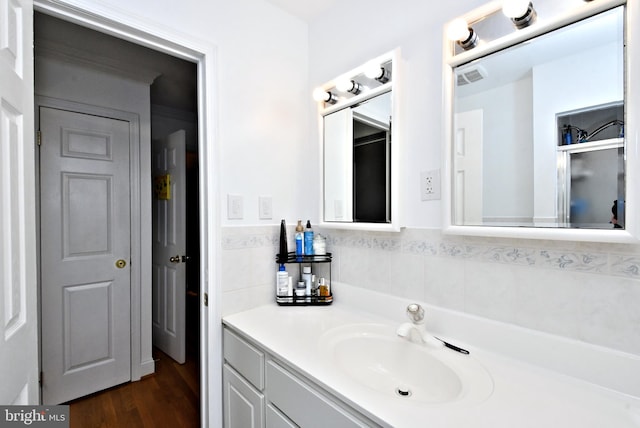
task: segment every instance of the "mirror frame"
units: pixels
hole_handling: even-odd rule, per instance
[[[447,39],[446,31],[450,22],[445,25],[443,32],[443,162],[443,230],[445,234],[514,238],[623,243],[637,243],[640,238],[640,155],[639,127],[640,123],[640,78],[633,79],[630,71],[640,69],[640,6],[636,1],[614,0],[599,0],[584,3],[565,13],[544,20],[539,19],[535,24],[521,30],[515,30],[507,35],[479,45],[472,49],[456,54],[455,43]],[[454,204],[453,183],[453,125],[454,70],[457,66],[520,43],[621,5],[626,5],[626,11],[624,32],[626,45],[624,70],[625,92],[625,153],[626,157],[625,174],[625,192],[626,218],[624,230],[493,226],[471,226],[457,225],[453,223]],[[497,12],[500,13],[502,1],[493,1],[462,16],[471,24]]]
[[[318,126],[318,132],[320,140],[320,169],[321,173],[320,194],[320,220],[319,225],[326,228],[394,232],[400,232],[402,225],[400,214],[400,156],[401,138],[399,130],[400,111],[399,104],[399,91],[401,78],[400,55],[400,48],[391,51],[372,59],[365,64],[347,72],[320,86],[324,91],[335,87],[337,82],[344,78],[351,78],[363,73],[370,62],[384,63],[391,62],[391,80],[382,85],[346,99],[339,99],[337,103],[332,105],[326,105],[321,101],[317,103]],[[391,92],[391,112],[393,125],[391,129],[391,162],[390,187],[391,191],[390,204],[391,222],[387,223],[325,221],[324,213],[325,195],[324,122],[324,116],[354,105],[387,92]]]

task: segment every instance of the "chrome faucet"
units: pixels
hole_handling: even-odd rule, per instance
[[[444,346],[443,342],[428,333],[424,326],[423,328],[425,312],[423,308],[418,303],[412,303],[407,306],[406,312],[407,316],[411,322],[403,323],[397,330],[398,336],[406,338],[412,342],[417,343],[421,343],[436,347],[440,347]]]

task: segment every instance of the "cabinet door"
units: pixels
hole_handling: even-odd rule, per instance
[[[223,370],[223,407],[224,428],[264,428],[264,395],[259,392],[253,387],[232,368],[225,363]]]
[[[270,404],[268,404],[266,410],[266,428],[297,428],[298,426],[296,425],[277,409]]]

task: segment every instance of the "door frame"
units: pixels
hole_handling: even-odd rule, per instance
[[[129,155],[130,211],[130,226],[131,230],[130,245],[130,329],[131,333],[130,340],[131,349],[130,362],[130,380],[137,380],[154,371],[154,362],[152,358],[147,361],[141,361],[141,351],[142,301],[141,294],[144,277],[142,270],[142,243],[143,235],[141,225],[141,218],[143,211],[141,194],[142,182],[140,127],[139,114],[72,101],[37,95],[34,99],[35,115],[35,123],[38,130],[40,126],[40,107],[50,108],[110,118],[129,122],[130,150]],[[37,151],[36,173],[39,178],[40,172],[39,151]],[[37,200],[37,219],[39,225],[41,218],[41,206]],[[38,272],[39,296],[41,295],[41,271],[39,266]],[[38,254],[40,254],[40,239],[38,230]],[[44,350],[40,345],[40,356]],[[38,329],[41,338],[41,325]],[[43,300],[39,298],[40,306]],[[36,195],[40,194],[39,187]]]
[[[217,112],[216,93],[217,49],[214,45],[188,37],[182,33],[152,21],[144,21],[140,16],[132,16],[121,11],[105,7],[89,0],[75,0],[72,5],[68,0],[34,0],[34,10],[114,36],[197,64],[199,178],[201,190],[199,196],[200,224],[200,389],[201,425],[205,427],[222,427],[222,331],[220,327],[222,318],[220,276],[218,267],[220,252],[217,238],[220,234],[219,162],[217,136]]]

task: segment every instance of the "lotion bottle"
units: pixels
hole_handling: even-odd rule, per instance
[[[289,296],[290,281],[289,276],[284,264],[280,264],[279,269],[276,275],[276,295],[282,297]]]

